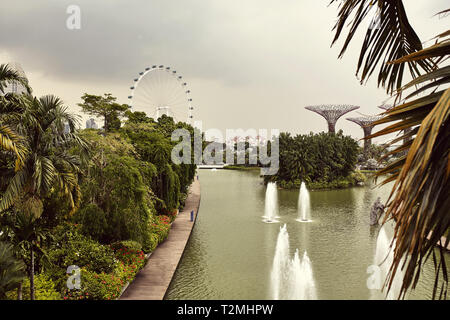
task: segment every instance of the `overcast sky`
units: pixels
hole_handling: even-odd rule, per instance
[[[341,43],[331,48],[332,30],[337,14],[337,5],[328,6],[329,0],[90,0],[83,1],[45,0],[36,1],[17,0],[0,2],[0,62],[16,61],[21,64],[31,83],[35,95],[56,94],[76,113],[80,112],[76,105],[84,91],[93,94],[111,93],[126,104],[129,88],[139,71],[154,64],[170,66],[184,76],[192,93],[196,120],[203,120],[203,129],[216,128],[223,130],[227,128],[274,128],[295,133],[327,130],[325,119],[303,108],[307,105],[335,103],[359,105],[361,114],[373,114],[381,112],[375,107],[388,98],[383,89],[378,89],[374,80],[362,87],[355,75],[356,65],[364,31],[355,40],[342,60],[337,59]],[[448,20],[432,16],[449,5],[446,0],[410,0],[404,2],[411,23],[423,42],[448,28]],[[66,29],[68,5],[78,5],[81,9],[81,30]],[[337,122],[337,128],[360,139],[364,133],[357,125],[342,118]],[[354,110],[350,115],[359,116]]]

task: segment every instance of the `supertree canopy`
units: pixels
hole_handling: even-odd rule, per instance
[[[337,120],[345,114],[359,108],[359,106],[349,105],[319,105],[315,106],[306,106],[305,109],[309,110],[321,115],[327,120],[329,132],[335,133],[335,127]]]
[[[371,139],[366,139],[371,133],[374,126],[373,123],[381,118],[381,116],[379,115],[375,115],[371,116],[363,116],[357,117],[347,118],[347,120],[351,121],[361,126],[364,132],[364,155],[365,159],[368,159],[368,154],[370,149],[371,143]]]

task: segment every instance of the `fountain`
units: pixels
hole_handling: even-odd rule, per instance
[[[277,241],[271,276],[271,291],[274,300],[308,300],[317,299],[316,292],[311,263],[311,262],[306,252],[306,250],[301,260],[297,249],[292,260],[289,258],[289,238],[286,225],[284,225],[280,230]]]
[[[291,280],[294,285],[290,287],[290,298],[298,300],[310,300],[317,299],[313,274],[311,263],[306,251],[305,251],[302,259],[300,261],[298,250],[298,248],[295,253],[294,258],[291,265]]]
[[[273,266],[271,274],[272,294],[274,300],[279,300],[280,296],[283,292],[282,284],[287,283],[286,274],[286,270],[288,270],[289,264],[289,239],[286,224],[282,227],[280,227],[280,231],[278,235],[273,263]]]
[[[373,292],[372,298],[377,299],[382,291],[387,290],[388,283],[386,281],[393,259],[393,251],[395,247],[395,239],[393,242],[393,226],[390,222],[386,222],[380,229],[377,239],[375,256],[374,259],[374,265],[378,266],[378,270],[379,274],[378,279],[379,283],[378,284],[379,289],[378,292]],[[388,300],[393,300],[398,298],[402,284],[404,272],[398,268],[396,274],[392,282],[391,289],[383,297]],[[401,267],[403,260],[400,264]]]
[[[300,222],[310,222],[309,218],[310,212],[310,200],[309,191],[307,190],[305,182],[302,182],[300,188],[298,202],[298,217],[296,220]]]
[[[280,222],[277,219],[279,218],[277,214],[278,214],[278,193],[276,183],[270,181],[267,185],[265,200],[265,214],[263,217],[263,222],[270,223],[276,223]]]

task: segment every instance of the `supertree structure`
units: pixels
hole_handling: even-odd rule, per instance
[[[366,139],[371,133],[374,126],[373,123],[381,118],[381,116],[379,115],[375,115],[371,116],[365,116],[346,118],[346,119],[355,123],[362,127],[362,128],[364,132],[364,158],[367,159],[369,154],[371,143],[371,139]]]
[[[359,106],[349,105],[336,105],[324,105],[310,106],[306,106],[305,109],[312,111],[324,117],[328,124],[328,129],[330,133],[335,133],[335,127],[337,120],[345,114],[359,108]]]

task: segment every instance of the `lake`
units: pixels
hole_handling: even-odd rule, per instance
[[[202,191],[201,202],[197,220],[181,261],[166,295],[166,299],[272,299],[271,286],[271,273],[278,234],[282,226],[286,224],[289,236],[290,256],[297,248],[301,256],[306,251],[310,259],[318,299],[381,299],[385,296],[380,291],[367,289],[368,276],[367,269],[374,261],[379,226],[369,226],[370,209],[378,196],[384,203],[389,195],[391,185],[377,187],[372,183],[368,183],[364,186],[344,189],[310,192],[311,222],[303,223],[297,221],[297,203],[299,194],[299,190],[278,190],[279,212],[279,223],[263,223],[266,190],[258,171],[213,170],[198,170]],[[415,290],[407,297],[411,299],[431,299],[434,276],[431,259],[422,271],[422,279]]]

